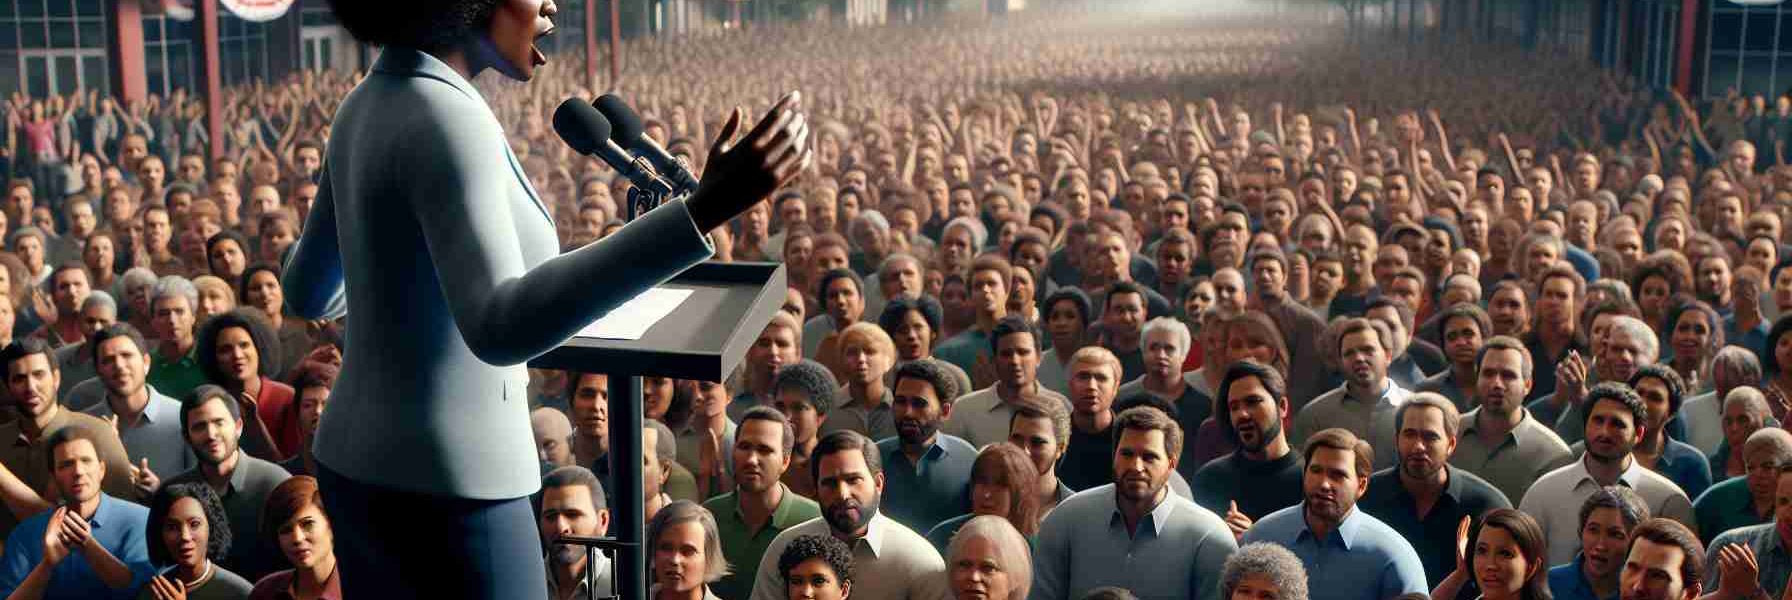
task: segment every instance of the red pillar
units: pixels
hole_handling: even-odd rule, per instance
[[[609,91],[619,91],[621,42],[619,4],[621,0],[608,0],[610,21],[610,49],[609,64],[610,74]]]
[[[1673,85],[1683,96],[1692,97],[1692,68],[1695,55],[1695,40],[1701,0],[1682,0],[1681,6]]]
[[[597,67],[599,56],[597,33],[597,9],[598,0],[587,0],[585,4],[583,29],[584,33],[585,72],[586,86],[595,94],[601,89],[598,84]]]
[[[222,116],[224,108],[219,41],[219,6],[217,0],[196,0],[196,17],[199,22],[201,52],[203,56],[203,94],[206,99],[206,125],[209,136],[209,156],[212,161],[224,155],[224,139],[227,134]]]
[[[121,99],[123,105],[147,99],[147,92],[144,39],[142,27],[142,9],[140,0],[116,0],[109,15],[107,37],[107,50],[112,94]]]

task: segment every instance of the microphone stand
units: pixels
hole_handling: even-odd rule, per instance
[[[613,537],[590,537],[566,535],[558,538],[555,543],[564,545],[581,546],[585,548],[587,561],[585,571],[585,579],[589,598],[617,598],[615,589],[608,590],[603,596],[597,588],[597,573],[598,567],[596,559],[600,550],[607,556],[615,557],[626,549],[634,549],[639,554],[641,544],[620,541]],[[616,580],[612,579],[612,589],[616,584]],[[615,569],[618,576],[620,576],[620,569]]]
[[[635,158],[636,166],[651,179],[644,182],[638,181],[628,189],[628,205],[626,221],[631,222],[638,217],[655,208],[674,196],[676,190],[672,184],[652,170],[645,159]],[[688,191],[677,195],[682,197],[688,195]]]
[[[614,551],[615,592],[629,599],[646,598],[647,566],[645,548],[645,521],[641,434],[644,423],[643,379],[640,375],[612,372],[609,376],[611,397],[610,439],[623,442],[613,445],[608,455],[611,465],[615,518],[614,525],[616,538],[596,538],[586,545],[588,557],[594,557],[599,547]],[[628,191],[627,221],[631,222],[662,204],[674,195],[674,187],[648,167],[639,171],[647,176],[646,181],[635,181]],[[596,561],[588,559],[587,580],[595,586],[592,568]],[[646,166],[646,160],[635,158],[637,168]],[[594,587],[588,587],[594,599],[598,597]]]

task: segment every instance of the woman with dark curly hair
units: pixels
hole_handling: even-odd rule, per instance
[[[1646,257],[1632,269],[1629,284],[1634,293],[1644,322],[1657,330],[1658,335],[1664,338],[1668,337],[1661,328],[1667,311],[1671,306],[1669,300],[1674,295],[1691,288],[1692,269],[1686,258],[1677,252],[1658,252]]]
[[[793,600],[844,600],[850,596],[853,578],[853,553],[844,542],[830,536],[816,535],[802,535],[792,540],[784,549],[778,560],[779,571],[786,584],[787,596]]]
[[[175,598],[204,599],[239,599],[248,597],[253,584],[213,562],[227,557],[232,534],[222,502],[212,488],[204,484],[184,483],[163,486],[151,500],[147,530],[160,537],[149,542],[148,550],[151,563],[163,569],[158,575],[150,579],[138,596],[139,600],[171,600]]]
[[[236,309],[215,316],[206,322],[196,335],[195,357],[208,382],[224,388],[240,403],[244,417],[243,450],[252,456],[273,462],[279,462],[299,451],[302,442],[293,387],[271,378],[276,375],[272,362],[279,353],[277,337],[256,310]]]
[[[545,598],[545,571],[528,497],[541,486],[528,412],[525,362],[553,349],[610,310],[715,254],[705,235],[791,181],[812,160],[800,93],[788,94],[749,132],[740,109],[726,119],[695,190],[646,213],[599,241],[561,255],[554,221],[523,170],[492,107],[470,81],[490,69],[511,80],[528,81],[548,59],[534,43],[553,32],[558,8],[554,0],[424,0],[415,2],[329,1],[341,25],[361,42],[382,47],[378,61],[337,107],[307,223],[282,278],[287,304],[302,319],[348,314],[344,369],[314,444],[319,479],[338,525],[348,597],[389,598],[438,595],[466,598]]]

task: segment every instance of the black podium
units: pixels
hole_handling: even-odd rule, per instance
[[[780,263],[730,263],[706,262],[694,266],[660,287],[692,291],[674,311],[651,326],[639,340],[620,340],[578,337],[529,362],[530,367],[609,375],[609,453],[613,489],[607,490],[612,516],[611,535],[600,540],[581,540],[573,542],[591,548],[614,548],[616,595],[632,600],[646,597],[646,560],[641,438],[643,425],[642,376],[723,382],[785,301],[787,283],[785,266]],[[593,597],[602,598],[605,591],[593,589]]]

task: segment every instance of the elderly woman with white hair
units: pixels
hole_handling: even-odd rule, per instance
[[[1674,425],[1680,424],[1682,435],[1676,438],[1715,458],[1721,455],[1725,462],[1731,462],[1731,454],[1741,452],[1740,442],[1746,439],[1746,434],[1739,438],[1733,437],[1729,420],[1731,397],[1736,390],[1748,389],[1762,395],[1762,404],[1768,411],[1764,418],[1770,420],[1778,418],[1773,401],[1764,388],[1758,387],[1764,376],[1762,361],[1754,351],[1741,346],[1727,345],[1717,351],[1710,362],[1711,391],[1688,396],[1678,413],[1679,417],[1669,424],[1669,434],[1674,435]],[[1718,462],[1713,462],[1713,475],[1719,475]]]
[[[945,559],[948,585],[954,599],[982,598],[990,600],[1023,600],[1027,598],[1033,581],[1033,573],[1028,542],[1005,518],[991,515],[973,517],[954,535],[948,547]]]
[[[1748,474],[1744,458],[1747,439],[1761,429],[1776,424],[1764,394],[1756,387],[1740,386],[1729,390],[1724,399],[1721,416],[1723,439],[1717,451],[1709,456],[1709,466],[1715,478],[1724,479]]]
[[[853,217],[847,222],[846,233],[853,249],[850,258],[850,267],[862,276],[869,276],[876,272],[890,253],[888,237],[890,226],[887,219],[877,210],[866,210]]]
[[[972,261],[987,243],[988,230],[978,218],[961,216],[953,219],[946,224],[942,231],[937,255],[940,268],[947,273],[968,274]]]
[[[713,515],[699,504],[681,499],[668,505],[655,514],[648,526],[646,549],[650,558],[650,572],[654,583],[649,595],[656,600],[719,600],[708,586],[729,573],[729,565],[722,550],[718,526]]]
[[[1225,562],[1220,574],[1221,600],[1304,600],[1308,599],[1307,578],[1303,563],[1289,550],[1281,546],[1264,542],[1245,544]]]
[[[140,331],[149,332],[153,313],[150,307],[151,292],[158,278],[155,272],[145,267],[133,267],[125,272],[119,279],[119,289],[116,296],[125,299],[127,309],[124,313],[126,319]]]

